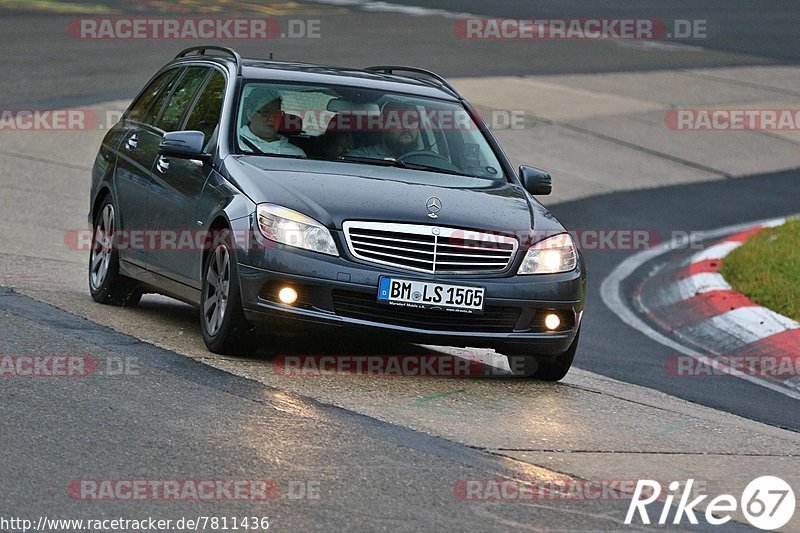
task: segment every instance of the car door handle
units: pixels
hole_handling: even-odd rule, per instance
[[[133,134],[127,141],[126,144],[126,148],[129,150],[133,150],[137,148],[138,146],[138,139],[137,134]]]
[[[163,156],[159,156],[156,167],[158,171],[162,173],[166,173],[169,168],[170,164],[168,160]]]

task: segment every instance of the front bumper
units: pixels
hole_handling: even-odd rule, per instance
[[[404,341],[438,345],[498,348],[500,352],[511,345],[523,345],[532,350],[532,355],[555,356],[566,351],[576,336],[584,307],[585,275],[582,259],[576,270],[568,273],[539,276],[483,275],[446,276],[417,273],[367,263],[351,257],[332,257],[260,240],[264,250],[257,246],[237,254],[243,306],[247,319],[273,333],[299,334],[328,329],[384,336],[397,336]],[[397,308],[376,303],[380,275],[485,287],[485,311],[483,315],[466,315],[435,311]],[[541,323],[545,312],[555,312],[564,318],[564,326],[556,332],[547,331]],[[281,304],[277,298],[278,288],[289,285],[297,290],[300,298],[292,305]]]

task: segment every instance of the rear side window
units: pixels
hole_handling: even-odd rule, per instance
[[[195,104],[190,113],[185,129],[201,131],[205,136],[205,142],[206,148],[208,148],[217,127],[220,121],[222,107],[225,91],[225,78],[219,71],[214,71],[200,94]]]
[[[170,79],[155,99],[147,112],[139,121],[150,125],[154,125],[156,120],[160,115],[161,111],[175,86],[182,77],[184,71],[182,68],[179,73]]]
[[[174,79],[179,69],[170,69],[160,75],[148,85],[131,108],[127,116],[128,119],[136,121],[143,122],[154,102],[162,91],[167,86],[170,81]],[[163,92],[168,93],[168,91]]]
[[[179,127],[184,114],[193,100],[194,96],[204,80],[209,73],[209,69],[205,67],[190,67],[179,81],[171,95],[155,125],[158,128],[166,132],[176,131]]]

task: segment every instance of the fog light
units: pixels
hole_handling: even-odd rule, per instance
[[[296,302],[298,295],[294,289],[290,287],[284,287],[279,291],[278,296],[282,303],[290,305]]]
[[[548,314],[545,319],[545,323],[546,327],[550,330],[556,330],[561,325],[561,321],[558,315],[554,314]]]

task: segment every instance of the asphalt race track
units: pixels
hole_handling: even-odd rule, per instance
[[[559,204],[552,209],[560,220],[575,220],[576,227],[592,227],[625,228],[631,219],[648,219],[648,227],[667,235],[676,229],[700,232],[748,221],[753,221],[797,213],[798,205],[793,196],[798,190],[797,172],[791,171],[696,185],[660,188],[652,190],[629,192]],[[594,318],[586,323],[588,338],[578,363],[581,368],[626,381],[657,389],[676,396],[796,431],[800,428],[800,415],[796,408],[797,400],[756,387],[739,380],[704,383],[702,389],[693,380],[665,379],[663,370],[666,360],[676,352],[641,335],[613,335],[621,329],[619,319],[605,310],[599,294],[599,284],[592,284],[587,312]],[[618,257],[609,252],[597,252],[588,256],[593,272],[607,275],[618,262]],[[723,210],[708,209],[709,198],[727,207]],[[752,199],[753,189],[759,189],[757,202]],[[659,212],[654,206],[670,207]],[[636,278],[629,280],[630,287],[636,284]],[[614,351],[603,348],[614,345]]]
[[[49,518],[267,516],[276,531],[625,530],[626,498],[471,502],[459,492],[466,480],[529,480],[558,483],[624,479],[703,480],[711,494],[740,494],[747,482],[761,475],[781,475],[800,490],[800,411],[797,398],[737,378],[679,379],[664,370],[674,351],[624,323],[602,300],[601,282],[634,250],[585,249],[589,280],[585,318],[575,366],[562,384],[530,382],[506,375],[505,358],[490,351],[384,343],[381,339],[307,339],[295,344],[271,340],[250,358],[219,357],[204,349],[194,309],[164,297],[148,295],[137,309],[116,309],[92,303],[86,284],[86,251],[70,248],[66,234],[85,228],[90,170],[103,131],[25,132],[0,129],[0,317],[0,354],[77,354],[90,358],[100,371],[88,378],[46,380],[1,377],[0,517]],[[529,163],[553,171],[554,195],[541,200],[567,228],[585,231],[643,231],[660,236],[709,232],[718,228],[800,213],[800,138],[797,131],[682,133],[665,128],[665,112],[680,107],[756,107],[800,109],[800,10],[794,2],[618,2],[590,7],[585,2],[435,1],[381,2],[354,1],[241,3],[157,2],[38,3],[35,11],[19,3],[0,0],[3,46],[0,111],[76,107],[118,114],[157,68],[194,41],[75,40],[65,31],[71,18],[95,16],[258,16],[321,21],[321,37],[256,41],[219,41],[248,55],[350,66],[391,63],[419,65],[445,74],[483,112],[523,111],[524,128],[496,132],[515,164]],[[634,43],[606,41],[466,41],[454,35],[453,22],[465,13],[481,17],[706,19],[708,37]],[[498,372],[483,378],[330,377],[293,379],[277,372],[265,354],[440,354],[479,357]],[[82,501],[69,491],[71,481],[90,479],[268,479],[281,489],[269,502]],[[630,299],[646,268],[623,282],[622,297]],[[741,513],[721,529],[750,529]],[[800,531],[797,515],[785,530]],[[719,529],[702,522],[692,530]]]

